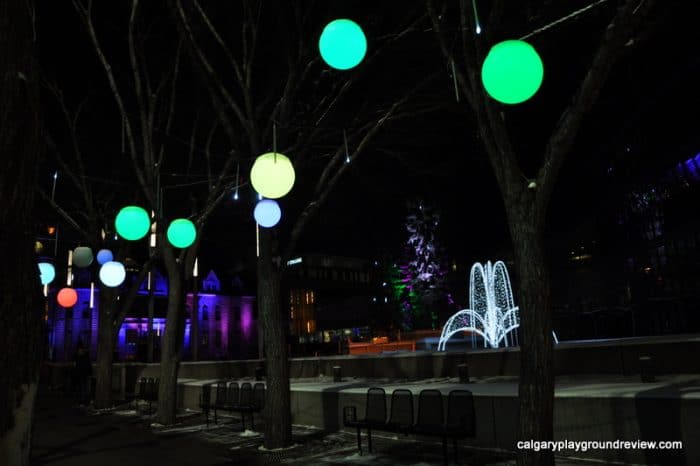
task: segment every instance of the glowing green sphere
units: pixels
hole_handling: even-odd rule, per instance
[[[282,197],[288,193],[293,186],[295,179],[295,173],[294,168],[289,158],[282,154],[278,153],[266,153],[257,157],[252,167],[250,175],[253,188],[264,197],[272,199],[276,199]]]
[[[196,240],[196,229],[194,224],[188,219],[181,218],[172,221],[167,230],[167,237],[169,242],[176,248],[187,248]]]
[[[528,43],[518,40],[507,40],[494,45],[489,52],[482,66],[482,82],[488,94],[496,100],[506,104],[514,104],[521,103],[532,97],[540,87],[543,79],[543,64],[536,50]]]
[[[141,239],[148,233],[150,226],[150,218],[148,214],[143,208],[136,206],[128,206],[121,209],[116,218],[115,223],[116,230],[119,235],[125,239],[133,241]]]
[[[81,246],[76,248],[73,252],[72,261],[73,265],[81,268],[88,267],[93,261],[93,255],[92,251],[89,247]]]
[[[366,38],[360,26],[356,23],[348,19],[336,19],[328,24],[324,29],[319,40],[319,48],[321,56],[326,63],[333,68],[341,70],[346,70],[354,67],[360,63],[366,54],[367,46]]]

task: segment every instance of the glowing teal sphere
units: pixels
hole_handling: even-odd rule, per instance
[[[257,157],[251,169],[250,178],[252,186],[258,193],[267,198],[276,199],[284,196],[292,189],[295,179],[295,170],[289,158],[283,154],[270,152],[261,155]]]
[[[172,221],[167,230],[167,237],[169,242],[176,248],[186,248],[193,244],[196,238],[196,229],[194,224],[188,219],[182,218]]]
[[[491,48],[482,66],[482,82],[488,94],[497,101],[507,104],[516,104],[524,102],[533,96],[539,88],[543,79],[543,63],[536,50],[529,43],[519,40],[506,40],[495,45]]]
[[[92,251],[89,247],[81,246],[73,250],[72,261],[73,265],[81,268],[88,267],[92,263],[94,258]]]
[[[149,215],[143,208],[136,206],[128,206],[121,209],[116,218],[115,223],[116,230],[119,235],[125,239],[133,241],[141,239],[148,233],[151,223]]]
[[[113,260],[113,254],[110,250],[106,249],[102,249],[98,251],[97,256],[97,260],[100,265],[102,265]]]
[[[99,276],[100,280],[105,286],[112,287],[116,287],[122,284],[126,276],[126,272],[123,264],[115,261],[110,261],[102,265],[99,271]]]
[[[355,67],[361,62],[365,55],[367,50],[367,43],[365,35],[360,26],[356,23],[348,19],[336,19],[328,24],[323,30],[319,40],[319,48],[322,59],[331,67],[340,70],[346,70]]]
[[[55,267],[51,263],[41,262],[38,264],[40,275],[40,280],[42,285],[47,285],[51,283],[55,278]]]
[[[278,203],[276,201],[269,199],[263,199],[257,203],[254,212],[254,218],[259,225],[266,228],[270,228],[276,225],[281,220],[281,210]]]

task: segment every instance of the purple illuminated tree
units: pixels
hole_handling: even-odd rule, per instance
[[[446,269],[444,255],[437,238],[437,234],[440,218],[439,211],[421,201],[410,206],[405,225],[408,237],[405,249],[405,260],[399,267],[401,290],[398,297],[403,317],[403,326],[406,330],[429,327],[436,328],[438,324],[438,307],[447,295],[445,284]]]

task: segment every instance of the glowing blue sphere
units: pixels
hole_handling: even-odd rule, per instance
[[[365,35],[360,26],[356,23],[348,19],[336,19],[328,24],[324,29],[319,40],[319,49],[321,56],[326,63],[333,68],[341,70],[346,70],[354,67],[360,63],[366,54],[367,48],[367,43]]]
[[[40,274],[40,280],[42,285],[48,285],[54,280],[55,276],[55,269],[53,265],[45,262],[38,263]]]
[[[120,285],[124,282],[126,276],[126,272],[123,264],[116,261],[109,261],[102,265],[99,272],[99,278],[104,285],[110,287],[116,287]]]
[[[97,260],[100,265],[102,265],[113,260],[113,254],[110,250],[106,249],[101,249],[97,254]]]
[[[275,226],[281,220],[281,210],[278,203],[271,199],[263,199],[256,204],[254,211],[254,217],[256,221],[260,226],[268,228]]]

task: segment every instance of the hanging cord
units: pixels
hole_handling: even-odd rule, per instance
[[[277,160],[277,133],[276,124],[277,123],[273,122],[273,159],[275,164]]]

